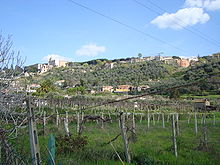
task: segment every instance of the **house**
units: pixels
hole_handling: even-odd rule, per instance
[[[30,75],[28,72],[24,72],[24,76],[27,77],[31,76]]]
[[[114,92],[119,93],[127,92],[131,91],[132,87],[131,85],[118,85],[118,86]]]
[[[165,56],[167,57],[163,57],[163,62],[164,60],[165,64],[169,64],[169,65],[173,64],[177,64],[177,59],[175,59],[171,56]]]
[[[190,66],[194,66],[195,65],[199,62],[198,57],[191,57],[190,59],[189,57],[190,65]]]
[[[185,59],[181,58],[183,59],[177,59],[177,64],[181,67],[189,67],[190,66],[190,62],[189,59]]]
[[[209,107],[210,106],[210,102],[206,99],[198,99],[194,101],[194,107],[195,111],[206,110],[208,106]]]
[[[49,63],[45,63],[43,64],[38,64],[38,72],[40,73],[44,73],[50,70],[53,66],[48,64]]]
[[[114,88],[113,90],[113,86],[103,86],[101,90],[103,92],[108,91],[109,92],[113,92]]]
[[[150,61],[154,60],[154,57],[153,56],[149,56],[147,57],[143,57],[143,60],[146,61]]]
[[[63,60],[55,59],[53,61],[51,57],[48,62],[48,65],[50,65],[54,67],[66,67],[68,64],[68,62]]]
[[[61,61],[60,59],[58,67],[65,67],[69,64],[68,63],[67,61]]]
[[[114,63],[110,63],[108,62],[104,64],[104,67],[108,69],[112,69],[114,67]]]
[[[163,57],[159,55],[157,56],[155,56],[154,59],[156,61],[162,61],[163,59]]]

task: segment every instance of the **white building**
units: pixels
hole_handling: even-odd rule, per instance
[[[63,60],[58,59],[54,59],[54,60],[51,58],[50,57],[48,64],[54,67],[66,67],[68,62]]]

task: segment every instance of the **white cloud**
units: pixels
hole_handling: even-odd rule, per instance
[[[185,6],[190,7],[197,7],[204,8],[211,11],[218,10],[220,9],[220,0],[186,0],[185,2]]]
[[[186,0],[185,2],[185,6],[188,7],[199,7],[199,8],[203,7],[203,0]]]
[[[152,19],[151,23],[156,25],[160,28],[165,28],[180,29],[184,27],[190,26],[194,25],[198,23],[206,23],[210,18],[208,14],[204,12],[202,8],[190,7],[192,8],[186,8],[178,10],[176,13],[170,13],[172,14],[166,13],[163,14],[163,15],[156,17],[153,21]]]
[[[93,43],[86,45],[84,45],[74,53],[78,54],[76,55],[85,56],[95,56],[99,54],[100,53],[104,53],[106,51],[106,47],[104,46],[98,46],[95,44],[91,44]]]
[[[45,61],[49,61],[50,57],[52,60],[57,60],[70,61],[70,59],[63,56],[62,56],[55,54],[50,54],[48,55],[42,58],[44,59],[41,60]]]

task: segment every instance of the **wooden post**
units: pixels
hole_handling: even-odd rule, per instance
[[[142,121],[143,115],[141,113],[140,120],[140,124]]]
[[[180,133],[179,124],[179,115],[180,114],[176,113],[176,135],[177,137]]]
[[[31,107],[30,99],[29,97],[26,101],[27,109],[28,113],[28,117],[29,133],[29,137],[31,152],[32,161],[32,165],[41,165],[40,151],[38,138],[36,125],[35,124],[35,117],[33,107]]]
[[[203,124],[203,114],[201,114],[201,124]]]
[[[64,118],[64,125],[65,131],[68,137],[69,135],[70,137],[70,134],[68,124],[68,119],[66,118]]]
[[[148,124],[147,126],[148,130],[150,127],[150,115],[148,110],[147,119]]]
[[[82,112],[81,117],[81,121],[85,120],[84,119],[84,112]]]
[[[214,115],[213,113],[213,125],[217,124],[216,123],[215,113]]]
[[[155,125],[154,114],[154,112],[152,115],[153,125]]]
[[[80,115],[78,111],[77,113],[77,133],[79,133],[80,129]]]
[[[207,123],[206,122],[206,114],[204,112],[202,115],[203,120],[203,124]]]
[[[126,161],[129,163],[131,162],[131,160],[129,152],[128,140],[126,134],[125,120],[125,116],[124,116],[123,112],[121,112],[119,118],[119,123],[121,131],[122,139],[124,144],[125,152]]]
[[[191,116],[189,112],[188,117],[188,123],[189,125],[190,121]]]
[[[135,118],[135,114],[133,112],[132,117],[132,128],[134,134],[136,131]]]
[[[67,123],[69,123],[68,115],[68,111],[66,111],[66,118],[65,118]]]
[[[172,117],[172,129],[173,137],[173,141],[174,153],[176,157],[178,156],[177,153],[177,149],[176,136],[175,122],[175,114],[173,114]]]
[[[56,110],[56,124],[58,128],[60,122],[58,110]]]
[[[46,111],[44,111],[43,114],[43,133],[45,136],[46,130]]]
[[[162,113],[162,124],[163,128],[165,128],[164,115],[164,113]]]
[[[207,129],[205,123],[205,114],[202,114],[202,120],[203,118],[202,122],[203,120],[202,125],[202,129],[203,139],[204,145],[207,149],[208,148],[208,144],[207,133]]]
[[[109,111],[108,110],[108,115],[111,123],[112,123],[112,119]]]
[[[167,122],[169,122],[170,116],[170,114],[168,114],[167,117]]]
[[[158,124],[160,120],[160,113],[158,113],[158,117],[157,122]]]
[[[194,115],[194,119],[195,127],[195,133],[197,134],[198,133],[197,120],[197,115],[195,111]]]

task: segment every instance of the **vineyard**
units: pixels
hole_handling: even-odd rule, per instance
[[[112,102],[105,105],[103,100],[91,100],[83,98],[79,99],[38,99],[30,98],[21,103],[17,111],[4,118],[8,123],[7,128],[10,132],[10,140],[5,143],[6,147],[2,147],[1,158],[1,162],[10,162],[9,164],[80,164],[125,164],[129,163],[134,164],[218,164],[220,150],[219,141],[220,133],[219,129],[220,125],[220,116],[219,112],[194,112],[193,105],[188,102],[167,101],[161,102],[154,100],[153,103],[147,101],[143,102],[132,101]],[[10,145],[16,146],[14,150],[10,152]],[[88,108],[83,104],[92,105]],[[5,132],[0,135],[9,134]],[[5,135],[0,138],[4,139]],[[12,155],[8,156],[9,152]]]

